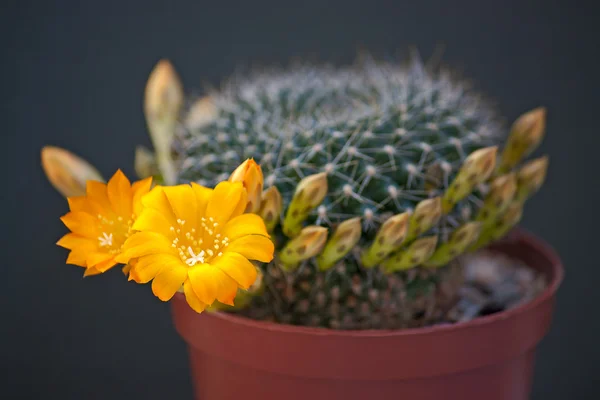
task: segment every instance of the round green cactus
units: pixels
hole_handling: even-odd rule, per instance
[[[367,60],[347,68],[307,66],[268,72],[229,81],[221,91],[212,93],[178,114],[179,123],[170,127],[175,134],[171,149],[178,183],[195,182],[210,186],[226,178],[246,158],[254,158],[263,170],[265,191],[260,211],[276,241],[278,254],[272,263],[263,267],[262,288],[241,312],[249,316],[290,323],[348,329],[412,326],[435,320],[446,310],[460,284],[460,272],[454,260],[462,253],[480,248],[507,232],[520,219],[524,201],[542,185],[548,160],[536,160],[519,170],[518,163],[535,149],[543,137],[545,110],[536,109],[519,117],[508,134],[493,108],[466,84],[443,71],[429,71],[417,60],[404,66]]]

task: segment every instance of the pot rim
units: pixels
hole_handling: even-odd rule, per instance
[[[505,242],[512,239],[523,240],[539,254],[548,260],[551,265],[551,270],[549,275],[551,279],[544,291],[533,300],[512,309],[489,315],[475,318],[466,322],[460,322],[426,327],[393,329],[338,330],[321,327],[311,327],[256,320],[221,311],[209,312],[210,316],[232,324],[286,334],[317,336],[325,335],[329,337],[352,338],[410,337],[444,333],[449,333],[455,331],[487,326],[528,312],[549,301],[556,293],[564,278],[564,269],[561,259],[553,248],[535,235],[524,229],[518,228],[504,238]],[[176,293],[182,302],[186,302],[183,293]],[[499,250],[490,250],[495,252]]]

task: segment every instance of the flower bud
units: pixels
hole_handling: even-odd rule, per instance
[[[248,202],[245,212],[256,213],[260,210],[263,188],[263,176],[261,168],[253,159],[248,159],[239,166],[236,169],[229,178],[229,181],[234,182],[241,182],[247,191],[248,197]]]
[[[47,177],[52,185],[65,197],[82,196],[86,194],[86,182],[89,180],[104,181],[99,172],[89,163],[81,158],[66,150],[58,147],[50,146],[45,146],[42,150],[41,154],[42,166]]]

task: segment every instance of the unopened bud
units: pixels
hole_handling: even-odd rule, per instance
[[[282,210],[282,198],[280,193],[276,187],[273,186],[263,192],[262,196],[261,207],[259,214],[263,219],[267,228],[268,232],[272,232],[279,222]]]
[[[481,228],[482,224],[478,222],[468,222],[460,227],[451,234],[448,242],[442,244],[424,264],[426,267],[441,267],[447,264],[465,251],[479,236],[481,232]]]
[[[437,246],[438,236],[431,236],[429,237],[425,237],[415,240],[409,247],[394,254],[385,260],[382,265],[387,274],[416,267],[422,264],[431,257]]]
[[[388,255],[401,246],[406,236],[410,214],[408,211],[404,213],[395,215],[386,220],[378,231],[374,240],[370,247],[363,253],[361,260],[364,267],[370,268],[375,266],[385,259]]]
[[[53,187],[61,193],[65,197],[82,196],[86,194],[86,182],[89,180],[104,181],[99,172],[89,163],[81,158],[66,150],[58,147],[50,146],[45,146],[41,152],[41,156],[42,166],[46,175]]]
[[[321,204],[328,192],[327,175],[325,172],[313,175],[304,178],[298,184],[294,195],[291,201],[283,222],[283,231],[286,236],[293,237],[297,235],[302,228],[302,224],[306,219],[311,211]]]
[[[327,228],[318,226],[310,226],[303,228],[297,236],[289,241],[280,252],[280,261],[284,269],[289,271],[295,269],[303,261],[319,254],[325,245],[327,238],[328,232]]]
[[[263,176],[261,168],[253,159],[248,159],[239,166],[236,169],[230,176],[229,181],[234,182],[241,182],[247,191],[248,199],[247,206],[245,212],[256,213],[260,210],[263,190]]]
[[[356,217],[340,223],[326,245],[324,249],[317,259],[318,266],[320,270],[326,270],[330,268],[338,261],[347,255],[359,241],[361,236],[362,228],[360,217]]]
[[[513,124],[507,141],[500,160],[498,172],[503,173],[510,171],[523,159],[533,152],[539,145],[542,140],[545,133],[546,121],[546,109],[541,106],[520,116]]]
[[[517,195],[517,199],[522,202],[533,195],[540,189],[544,182],[546,177],[549,161],[548,156],[544,156],[530,161],[521,167],[517,173],[517,180],[518,184]]]

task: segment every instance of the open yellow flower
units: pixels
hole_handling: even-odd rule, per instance
[[[269,262],[273,259],[274,247],[262,219],[254,214],[244,214],[247,204],[247,194],[241,182],[221,182],[213,190],[194,183],[169,187],[156,187],[142,198],[144,209],[132,227],[137,231],[125,243],[123,252],[116,260],[125,263],[132,259],[138,259],[130,271],[130,278],[139,283],[152,282],[153,293],[164,302],[170,300],[176,292],[182,288],[188,303],[196,312],[201,312],[216,300],[232,306],[238,288],[247,289],[255,282],[257,275],[256,267],[248,260]]]
[[[118,263],[115,258],[121,253],[122,246],[132,232],[132,226],[142,207],[141,200],[142,196],[150,190],[152,179],[148,178],[132,184],[119,169],[106,184],[98,181],[88,180],[86,186],[86,195],[68,198],[70,212],[60,218],[71,232],[62,237],[57,243],[60,246],[71,250],[66,263],[81,266],[86,268],[84,276],[95,275],[106,271]]]

